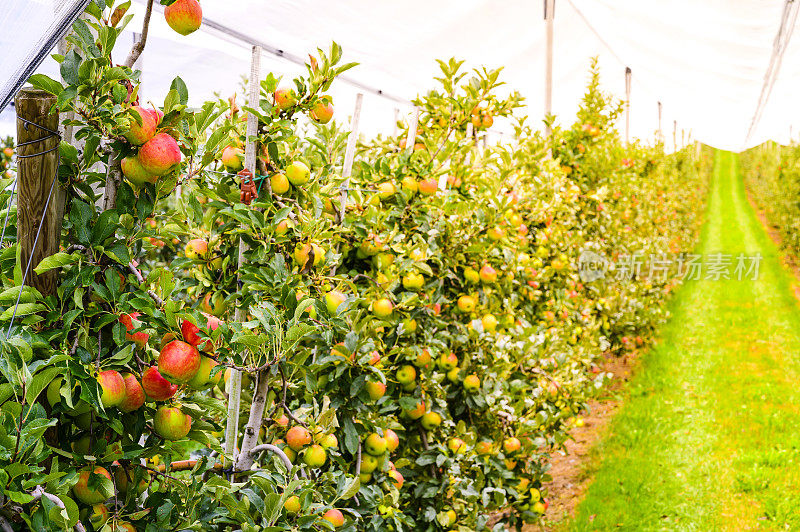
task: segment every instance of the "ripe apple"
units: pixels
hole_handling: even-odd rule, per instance
[[[415,291],[421,289],[424,285],[425,280],[423,275],[420,273],[411,271],[402,278],[402,284],[405,289],[411,291]]]
[[[436,412],[428,412],[422,416],[420,422],[424,429],[429,431],[433,430],[441,424],[442,418],[440,414]]]
[[[85,504],[90,505],[98,504],[104,502],[108,497],[103,493],[104,489],[92,488],[88,487],[90,475],[99,475],[105,477],[108,481],[108,483],[103,482],[108,489],[109,483],[113,489],[113,482],[110,474],[104,467],[96,466],[92,469],[84,469],[79,472],[78,482],[74,485],[72,489],[76,499]]]
[[[327,459],[327,453],[321,445],[315,444],[306,449],[303,455],[303,462],[310,467],[315,468],[323,467]]]
[[[114,370],[107,370],[98,374],[97,379],[102,391],[101,397],[101,401],[104,407],[108,407],[117,406],[121,404],[125,398],[126,389],[124,380],[120,373]]]
[[[171,382],[178,384],[184,384],[191,380],[197,372],[200,366],[200,355],[197,349],[193,346],[185,342],[178,340],[174,340],[168,344],[161,350],[158,361],[158,367],[159,373]]]
[[[364,447],[367,453],[374,456],[380,456],[384,454],[387,450],[387,443],[385,438],[376,433],[372,433],[366,438]]]
[[[383,397],[386,391],[386,386],[384,383],[371,381],[367,381],[365,384],[365,388],[371,400],[376,401]]]
[[[155,366],[145,369],[142,375],[142,387],[147,398],[153,401],[165,401],[173,397],[180,386],[171,383],[163,377]]]
[[[191,416],[184,414],[178,407],[169,407],[165,405],[158,408],[154,417],[153,423],[155,431],[158,435],[166,440],[175,441],[184,438],[191,431],[192,421]]]
[[[310,117],[319,124],[327,124],[332,119],[334,112],[334,108],[330,96],[324,96],[318,100],[312,108],[310,112]]]
[[[286,177],[291,184],[295,186],[299,186],[307,183],[310,178],[310,170],[306,164],[300,161],[294,161],[285,171]]]
[[[154,183],[157,181],[158,177],[151,174],[144,169],[137,156],[131,156],[124,158],[121,162],[121,169],[124,176],[133,186],[138,188],[143,186],[146,183]]]
[[[502,229],[496,227],[491,227],[487,232],[488,235],[491,241],[498,241],[504,238],[505,234]]]
[[[288,430],[286,434],[286,441],[290,448],[295,451],[300,451],[305,446],[312,442],[312,438],[310,432],[302,426],[296,425]]]
[[[204,259],[207,257],[209,251],[207,240],[196,238],[191,240],[186,244],[184,252],[187,259],[193,260]]]
[[[104,504],[101,503],[92,505],[91,509],[91,513],[86,512],[86,515],[82,510],[81,517],[84,521],[87,520],[91,523],[95,530],[100,530],[107,521],[110,514],[108,507]]]
[[[467,295],[463,295],[459,297],[457,302],[457,306],[460,311],[464,313],[468,313],[473,311],[476,306],[476,301],[474,297]]]
[[[131,113],[138,116],[141,120],[141,125],[135,117],[130,118],[130,122],[129,129],[123,135],[132,145],[143,145],[155,136],[157,125],[157,120],[147,109],[137,106],[130,108]]]
[[[214,367],[218,366],[218,362],[212,358],[201,355],[201,360],[199,368],[194,377],[187,383],[190,388],[200,390],[214,384],[211,378],[211,373]],[[222,374],[218,373],[216,374],[219,376]]]
[[[342,293],[337,291],[330,291],[325,296],[325,300],[326,308],[329,314],[333,316],[337,315],[337,311],[340,305],[346,300],[346,296]]]
[[[384,429],[384,437],[386,441],[387,445],[387,451],[390,453],[394,452],[399,446],[399,438],[397,434],[391,429]]]
[[[456,367],[446,372],[446,375],[447,379],[452,383],[456,383],[460,380],[459,378],[460,368]]]
[[[440,368],[445,371],[449,371],[456,368],[458,364],[458,359],[454,352],[444,353],[440,356],[438,363]]]
[[[297,98],[294,89],[287,87],[282,87],[275,90],[274,95],[275,106],[281,111],[285,111],[297,103]]]
[[[211,340],[202,340],[199,334],[201,329],[188,320],[182,320],[181,327],[181,331],[185,341],[191,345],[205,351],[213,351],[213,345]],[[207,314],[204,316],[206,319],[206,330],[210,333],[218,328],[221,322],[219,319],[213,316]]]
[[[398,381],[402,385],[406,385],[412,383],[416,380],[416,371],[414,367],[410,365],[405,365],[398,369],[396,373],[396,377]]]
[[[323,449],[329,449],[338,447],[338,438],[333,434],[325,434],[320,438],[319,443]]]
[[[295,514],[299,513],[302,508],[300,498],[296,495],[292,495],[285,501],[284,505],[284,509],[290,514]]]
[[[368,454],[363,454],[360,465],[360,472],[363,473],[370,474],[378,468],[380,461],[378,457]]]
[[[325,520],[332,524],[334,528],[338,528],[344,525],[345,520],[343,514],[339,510],[335,509],[329,509],[323,516],[323,520]]]
[[[463,386],[465,391],[469,393],[473,393],[477,391],[480,387],[481,382],[478,376],[474,374],[466,376],[463,382]]]
[[[387,476],[394,480],[393,484],[397,489],[401,489],[404,483],[404,479],[402,475],[396,470],[391,470],[387,472]]]
[[[128,373],[123,375],[123,378],[125,386],[125,396],[121,403],[118,406],[119,410],[128,413],[138,409],[145,403],[145,393],[142,386],[135,375]]]
[[[418,191],[423,195],[430,196],[436,194],[438,187],[438,183],[435,179],[430,178],[418,181]]]
[[[464,269],[464,277],[467,282],[471,283],[475,283],[479,282],[480,278],[481,278],[479,272],[472,268],[468,267]]]
[[[138,158],[144,170],[156,176],[164,176],[180,164],[182,156],[178,144],[174,138],[168,134],[164,133],[159,133],[143,145],[139,152]]]
[[[414,408],[410,410],[404,410],[404,412],[411,420],[416,420],[422,417],[426,411],[426,406],[424,401],[420,400]]]
[[[220,159],[222,163],[228,171],[235,172],[242,170],[244,153],[240,147],[228,145],[223,151]]]
[[[458,454],[462,454],[467,451],[467,446],[465,442],[461,439],[457,437],[453,437],[448,440],[447,446],[449,450],[454,453]]]
[[[114,477],[116,487],[121,494],[126,494],[134,487],[133,484],[136,478],[135,471],[129,470],[119,465],[115,470]],[[140,471],[141,478],[140,482],[135,487],[135,492],[137,495],[143,493],[148,488],[150,473],[146,470],[138,468],[136,470]]]
[[[290,183],[288,179],[284,173],[277,173],[270,176],[270,181],[271,189],[274,194],[283,195],[289,191],[291,187]]]
[[[315,243],[298,243],[294,251],[293,257],[295,261],[299,266],[304,267],[306,266],[310,256],[313,250],[313,266],[319,266],[325,261],[325,251],[322,247]]]
[[[416,179],[412,176],[405,176],[401,182],[403,189],[411,194],[417,193],[418,189],[418,183]]]
[[[391,316],[393,309],[393,305],[391,301],[387,298],[383,298],[374,302],[372,311],[375,316],[383,318]]]
[[[475,446],[475,450],[478,455],[482,456],[489,455],[493,453],[493,447],[491,442],[485,440],[478,442]]]
[[[483,325],[484,331],[491,332],[495,331],[498,324],[498,321],[493,314],[486,314],[481,319]]]
[[[127,340],[132,341],[141,349],[144,349],[149,339],[149,334],[142,331],[130,334],[130,331],[140,326],[138,319],[141,313],[135,312],[128,314],[124,314],[119,317],[118,321],[124,325],[127,331],[125,336]],[[137,321],[134,327],[133,320],[137,320]]]
[[[206,294],[202,300],[201,305],[203,312],[218,317],[223,316],[227,310],[227,304],[222,293],[217,292],[213,294],[211,293]]]
[[[179,0],[164,8],[164,14],[166,21],[171,28],[178,33],[185,36],[190,34],[197,30],[201,26],[203,17],[201,5],[197,0]]]
[[[487,264],[482,267],[479,273],[480,279],[483,283],[488,284],[496,282],[498,277],[497,271],[490,265]]]
[[[393,183],[387,182],[382,182],[377,187],[378,191],[378,195],[380,199],[385,200],[390,198],[396,193],[396,189]]]
[[[521,446],[521,443],[519,439],[515,437],[509,437],[504,440],[503,444],[503,448],[505,453],[510,454],[514,453],[520,450]]]

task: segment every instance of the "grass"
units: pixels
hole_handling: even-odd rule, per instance
[[[800,380],[800,308],[792,295],[790,275],[781,266],[778,251],[764,231],[746,199],[736,155],[718,151],[706,220],[698,250],[707,265],[709,255],[720,252],[731,255],[735,265],[737,254],[762,255],[758,280],[702,280],[686,282],[670,305],[672,316],[656,346],[645,356],[642,366],[627,387],[625,403],[595,453],[601,459],[594,480],[572,521],[563,527],[570,530],[691,530],[800,529]]]

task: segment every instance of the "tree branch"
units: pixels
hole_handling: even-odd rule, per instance
[[[14,531],[9,522],[5,517],[0,516],[0,530],[2,530],[2,532],[14,532]]]
[[[148,0],[144,18],[143,27],[140,40],[136,43],[134,45],[129,55],[124,64],[127,67],[132,68],[145,48],[146,42],[148,36],[150,19],[152,14],[153,0]]]
[[[269,382],[267,369],[257,372],[256,379],[256,388],[251,405],[249,419],[244,431],[244,435],[241,446],[241,451],[238,457],[235,469],[241,471],[248,470],[252,467],[254,460],[254,454],[252,450],[256,445],[258,438],[259,431],[263,422],[265,408],[269,391]]]
[[[49,493],[45,492],[41,486],[37,486],[30,494],[36,499],[46,498],[47,499],[61,509],[66,511],[65,505],[63,501],[58,497]],[[85,528],[80,521],[77,521],[75,528],[78,532],[86,532]]]
[[[145,282],[143,277],[141,273],[131,262],[128,265],[129,270],[134,274],[141,286]],[[147,292],[157,305],[160,307],[164,305],[164,301],[152,290],[148,289]]]
[[[270,451],[276,454],[280,458],[282,462],[289,472],[292,470],[293,465],[286,454],[282,450],[276,446],[271,444],[262,444],[252,448],[249,452],[252,458],[259,453],[263,451]]]

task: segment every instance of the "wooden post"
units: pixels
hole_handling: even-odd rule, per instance
[[[231,376],[229,380],[227,389],[228,397],[228,405],[225,438],[225,455],[230,455],[235,463],[237,459],[236,452],[236,446],[238,435],[239,414],[241,401],[241,386],[242,376],[239,370],[231,368]],[[249,78],[248,105],[254,109],[259,109],[260,90],[259,81],[262,50],[260,46],[253,46],[252,51],[250,80]],[[244,166],[255,176],[256,172],[256,145],[253,139],[257,134],[258,118],[252,114],[248,114],[247,120],[245,154]],[[240,237],[238,259],[238,271],[240,272],[245,260],[245,255],[248,250],[246,243]],[[240,305],[236,308],[234,320],[240,323],[245,320],[246,310]]]
[[[625,106],[626,110],[625,117],[625,139],[627,145],[630,141],[630,106],[631,84],[632,70],[628,67],[626,67],[625,72],[626,101]]]
[[[699,140],[695,140],[695,157],[698,161],[699,160],[701,155],[701,144]]]
[[[351,122],[351,126],[345,153],[344,164],[342,172],[343,181],[341,190],[339,220],[340,225],[344,222],[350,182],[359,132],[359,127],[360,117],[363,100],[363,93],[358,93],[356,99],[355,106]]]
[[[406,140],[406,151],[409,153],[413,153],[414,148],[415,144],[419,117],[420,111],[419,107],[415,106],[413,108],[411,120]]]
[[[544,14],[546,29],[545,88],[545,92],[544,113],[546,117],[552,114],[552,88],[553,66],[553,32],[554,18],[555,0],[544,0]],[[550,126],[547,124],[545,132],[547,137],[550,137],[552,133]]]
[[[46,130],[32,124],[37,124],[56,132],[59,126],[59,113],[49,113],[57,100],[56,96],[37,89],[24,88],[18,94],[15,101],[17,120],[18,238],[21,250],[21,262],[25,278],[25,267],[30,263],[26,284],[35,288],[45,296],[55,293],[57,286],[57,269],[39,275],[33,271],[41,260],[57,252],[59,247],[62,221],[58,212],[64,214],[52,197],[59,188],[57,182],[57,171],[59,138]],[[43,155],[32,156],[39,153]]]
[[[659,100],[658,105],[658,131],[659,141],[663,142],[662,116],[662,104]]]

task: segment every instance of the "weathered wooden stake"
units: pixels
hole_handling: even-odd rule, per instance
[[[358,93],[356,99],[355,106],[351,122],[351,126],[346,149],[342,174],[343,180],[340,201],[339,223],[342,224],[344,220],[347,206],[347,201],[349,194],[349,187],[352,171],[359,132],[359,126],[363,97],[363,93]]]
[[[659,141],[663,142],[662,118],[662,104],[659,100],[658,105],[658,131]]]
[[[225,439],[225,453],[233,458],[234,463],[236,463],[236,446],[238,435],[239,412],[241,401],[241,386],[242,376],[239,370],[231,368],[231,374],[228,384],[228,406]],[[261,46],[252,46],[251,68],[249,82],[248,105],[255,109],[259,109],[260,88],[259,84],[260,76],[260,66],[262,51]],[[255,176],[256,172],[256,145],[253,139],[257,134],[258,118],[252,114],[248,114],[247,120],[245,154],[244,166]],[[238,259],[238,271],[240,271],[245,260],[245,255],[248,250],[246,243],[240,237]],[[234,318],[236,322],[244,321],[246,314],[245,309],[239,304],[236,309]]]
[[[555,0],[544,0],[544,14],[546,30],[545,86],[545,97],[544,108],[545,116],[549,116],[552,112],[553,54],[553,36],[554,18]],[[550,126],[548,124],[545,131],[547,136],[550,137],[552,133]]]
[[[673,139],[674,151],[677,152],[677,120],[673,120]]]
[[[18,119],[17,124],[18,233],[17,237],[20,244],[23,273],[30,260],[30,270],[27,274],[26,284],[35,288],[45,296],[55,293],[57,286],[57,269],[39,275],[33,271],[41,260],[57,252],[59,247],[63,212],[51,196],[51,189],[56,195],[58,189],[57,172],[59,138],[46,130],[32,124],[37,124],[56,132],[59,126],[59,116],[57,112],[50,112],[57,100],[56,96],[37,89],[24,88],[17,95],[15,105]],[[43,155],[27,157],[39,153]]]

